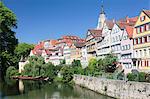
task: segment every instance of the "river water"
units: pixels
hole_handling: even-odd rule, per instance
[[[0,99],[114,99],[100,94],[99,94],[87,89],[79,87],[78,85],[74,85],[72,86],[67,84],[59,83],[52,83],[37,81],[26,81],[18,80],[20,81],[12,80],[8,80],[5,82],[0,82]]]

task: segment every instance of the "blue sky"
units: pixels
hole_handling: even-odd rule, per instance
[[[100,11],[101,1],[99,0],[3,0],[5,5],[9,8],[16,14],[18,21],[18,28],[14,30],[18,33],[16,35],[19,40],[19,42],[34,43],[36,44],[39,41],[49,39],[56,39],[64,35],[75,35],[79,36],[83,38],[87,35],[86,34],[87,29],[94,28],[96,27],[98,18]],[[107,16],[107,19],[114,19],[112,18],[118,19],[122,18],[128,15],[129,16],[131,17],[139,15],[140,11],[143,9],[150,9],[150,0],[104,0],[104,9]]]

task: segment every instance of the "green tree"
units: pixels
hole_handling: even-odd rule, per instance
[[[113,72],[117,69],[116,68],[117,57],[111,54],[107,55],[103,60],[103,63],[105,71],[106,72]]]
[[[55,66],[51,63],[49,62],[50,63],[45,63],[44,60],[44,58],[39,56],[33,56],[29,57],[29,63],[24,66],[24,71],[22,73],[23,76],[28,76],[37,77],[35,76],[49,77],[52,81],[54,79],[57,74],[58,71],[57,71]]]
[[[92,74],[93,76],[96,69],[97,65],[97,60],[95,58],[91,58],[93,59],[90,59],[87,69],[89,74],[90,72],[91,76]]]
[[[15,47],[18,43],[18,41],[15,36],[15,32],[13,31],[12,30],[12,29],[17,27],[17,20],[15,14],[9,9],[5,6],[4,5],[1,1],[0,4],[0,68],[1,76],[4,76],[6,72],[6,70],[9,66],[13,66],[13,64],[11,64],[10,60],[5,57],[6,55],[6,54],[10,56],[13,56],[14,55],[14,51]]]
[[[72,65],[73,67],[77,67],[75,66],[80,67],[81,67],[81,63],[80,60],[73,60]]]
[[[20,44],[19,43],[15,49],[15,53],[18,57],[18,58],[23,60],[24,59],[30,54],[30,52],[34,47],[34,45],[33,44],[21,43]]]
[[[71,66],[63,66],[60,71],[61,75],[63,76],[62,81],[65,83],[70,82],[73,78],[74,71]]]
[[[10,77],[15,76],[19,75],[18,70],[13,66],[9,66],[11,67],[7,68],[6,75],[7,78],[12,78]]]
[[[97,67],[100,71],[104,71],[105,70],[104,66],[104,62],[103,59],[99,59],[97,62]]]

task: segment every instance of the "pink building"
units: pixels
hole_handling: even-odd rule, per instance
[[[126,74],[130,72],[131,72],[132,69],[136,69],[136,68],[133,64],[132,60],[133,56],[133,41],[132,37],[133,33],[133,27],[131,26],[125,26],[125,30],[124,28],[121,41],[121,61],[120,59],[122,66],[123,70],[124,68],[125,74]]]

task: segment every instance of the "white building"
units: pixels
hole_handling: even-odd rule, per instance
[[[71,45],[72,44],[65,44],[63,52],[64,58],[66,62],[66,64],[71,64],[72,63],[71,58],[71,47],[70,49]]]
[[[111,32],[111,50],[114,55],[118,57],[119,61],[121,58],[121,37],[123,32],[120,27],[116,24],[114,24],[114,25]]]
[[[121,40],[121,60],[122,68],[124,69],[125,73],[126,74],[130,72],[131,72],[132,69],[136,69],[136,68],[133,64],[132,57],[133,59],[133,41],[132,37],[133,33],[133,27],[129,26],[125,26],[125,30],[124,28]]]
[[[87,57],[88,53],[87,55],[87,49],[85,45],[83,48],[82,46],[81,53],[82,53],[81,62],[82,68],[86,68],[88,65],[88,55]]]
[[[111,53],[111,31],[113,27],[114,23],[115,22],[111,21],[106,20],[104,24],[104,26],[102,30],[102,39],[100,39],[97,43],[97,47],[98,51],[97,52],[98,58],[104,58],[106,55]]]

